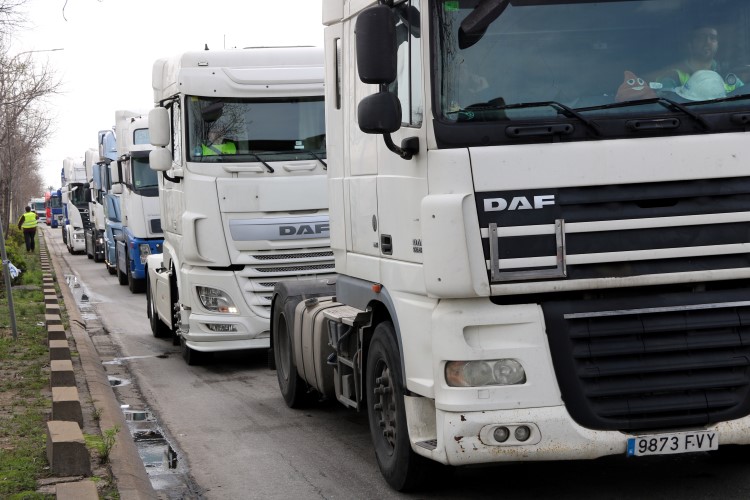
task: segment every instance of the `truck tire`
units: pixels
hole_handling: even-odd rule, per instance
[[[117,251],[115,259],[115,264],[116,272],[119,284],[121,285],[125,285],[128,283],[128,279],[127,274],[122,272],[119,267],[119,254]],[[126,256],[126,263],[127,261],[127,254]]]
[[[147,277],[146,297],[147,309],[147,315],[149,319],[152,333],[155,338],[165,338],[171,336],[172,332],[170,328],[165,325],[158,316],[158,313],[156,312],[155,305],[151,298],[151,287]]]
[[[274,308],[272,333],[273,337],[273,354],[280,391],[288,407],[293,408],[302,408],[310,401],[306,385],[298,374],[294,358],[293,347],[293,324],[288,318],[294,319],[294,310],[301,300],[300,296],[289,297],[283,302],[283,306]]]
[[[376,327],[368,350],[366,372],[366,401],[370,432],[377,460],[381,473],[391,487],[398,491],[410,491],[423,486],[429,471],[429,461],[412,450],[408,434],[405,411],[402,371],[398,346],[392,322],[382,322]]]
[[[127,274],[127,280],[129,289],[131,293],[140,293],[144,291],[144,281],[146,280],[141,279],[137,279],[133,277],[128,267]]]

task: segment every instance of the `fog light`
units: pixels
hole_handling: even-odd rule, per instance
[[[445,368],[445,375],[447,384],[452,387],[473,387],[493,385],[514,385],[526,383],[525,370],[519,361],[512,359],[498,359],[496,360],[454,361],[447,361]]]
[[[235,314],[239,311],[229,296],[221,290],[210,287],[197,286],[196,288],[200,301],[205,309],[211,312],[218,313]]]
[[[510,435],[510,430],[506,427],[497,427],[493,432],[493,436],[494,440],[501,443],[506,441]]]
[[[524,442],[530,438],[531,432],[530,428],[527,426],[520,426],[515,429],[514,433],[515,439],[521,442]]]
[[[210,331],[220,333],[235,333],[238,331],[235,324],[206,324],[206,325]]]

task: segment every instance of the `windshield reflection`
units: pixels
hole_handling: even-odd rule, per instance
[[[249,99],[213,99],[198,97],[188,97],[188,144],[189,162],[263,162],[283,160],[309,159],[312,154],[325,157],[325,126],[323,96],[304,98]]]

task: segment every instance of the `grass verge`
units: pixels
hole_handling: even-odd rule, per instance
[[[6,244],[9,260],[24,272],[14,281],[13,298],[17,329],[17,340],[13,339],[4,277],[0,277],[0,498],[21,499],[54,498],[36,492],[37,480],[48,475],[46,453],[46,421],[51,408],[51,400],[49,390],[49,355],[44,317],[45,310],[42,286],[42,272],[37,253],[27,254],[19,249],[23,247],[23,239],[19,232],[12,230],[6,240]]]

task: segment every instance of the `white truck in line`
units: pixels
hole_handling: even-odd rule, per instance
[[[121,227],[116,243],[116,274],[121,285],[127,284],[132,293],[144,291],[146,280],[146,258],[152,254],[160,254],[162,250],[163,236],[158,195],[157,173],[149,167],[149,154],[153,148],[150,142],[147,117],[138,112],[119,110],[115,112],[115,132],[117,148],[117,159],[115,165],[110,166],[112,181],[112,193],[119,196]]]
[[[331,241],[338,277],[336,282],[282,283],[275,290],[272,309],[272,346],[281,393],[291,408],[309,403],[311,391],[367,413],[376,457],[384,478],[396,490],[416,489],[434,462],[456,466],[513,461],[587,459],[619,454],[633,456],[713,450],[723,445],[750,445],[750,303],[748,297],[750,222],[750,86],[745,64],[750,58],[750,3],[718,0],[557,2],[515,0],[373,1],[323,0],[326,58],[326,104]],[[713,59],[713,67],[674,85],[653,75],[684,56],[686,48]],[[721,26],[721,44],[716,43],[716,26]],[[713,25],[689,32],[709,19]]]
[[[86,169],[82,158],[76,159],[69,157],[63,160],[62,181],[62,198],[65,217],[65,222],[62,226],[63,238],[69,253],[79,253],[85,250],[84,233],[89,224],[89,207],[90,193],[87,187]]]
[[[148,256],[147,311],[155,337],[174,335],[188,364],[198,363],[211,352],[268,348],[271,298],[275,283],[331,275],[334,260],[329,245],[323,89],[323,49],[311,47],[279,47],[218,51],[188,52],[170,59],[158,59],[152,68],[155,106],[149,115],[150,140],[157,147],[150,155],[151,168],[158,170],[162,222],[165,233],[163,254]]]
[[[89,224],[84,233],[85,255],[96,262],[104,261],[104,235],[105,223],[103,197],[106,191],[107,175],[106,167],[100,161],[99,148],[85,151],[84,162],[90,199],[89,204]]]
[[[102,187],[103,193],[102,198],[104,226],[103,238],[104,256],[104,262],[110,274],[115,275],[117,269],[116,240],[122,232],[122,226],[119,195],[112,193],[112,168],[117,166],[117,146],[114,128],[98,131],[98,141],[99,161],[102,166]]]

